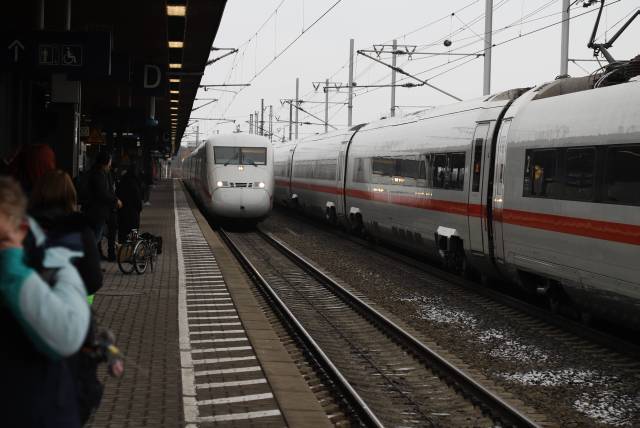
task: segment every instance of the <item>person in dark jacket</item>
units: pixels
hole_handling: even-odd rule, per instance
[[[93,232],[85,216],[77,211],[77,194],[71,178],[65,171],[55,170],[44,174],[35,184],[29,204],[29,213],[43,229],[47,237],[46,246],[60,246],[84,255],[71,259],[81,278],[92,302],[93,296],[103,285],[103,280],[98,251]],[[99,404],[102,396],[103,388],[97,377],[98,362],[85,353],[78,352],[65,360],[73,377],[78,398],[78,410],[82,424],[88,420],[92,412]],[[89,346],[95,342],[95,323],[93,319],[85,341],[85,346]]]
[[[115,194],[111,177],[109,173],[111,166],[111,155],[106,152],[99,152],[94,165],[89,174],[87,187],[88,199],[86,205],[85,212],[95,234],[96,242],[99,242],[102,238],[106,222],[110,213],[115,207],[120,208],[122,204]]]
[[[142,209],[142,202],[143,194],[141,182],[136,165],[132,165],[127,170],[120,182],[117,189],[117,196],[122,202],[122,206],[118,212],[119,240],[121,243],[125,242],[127,236],[132,229],[138,229],[140,222],[140,213]]]
[[[47,234],[48,241],[57,242],[61,245],[72,250],[83,252],[83,257],[75,259],[74,264],[80,274],[89,295],[95,294],[102,286],[103,281],[99,255],[96,246],[94,233],[90,223],[84,214],[77,212],[77,196],[72,180],[68,174],[60,170],[54,170],[46,173],[36,183],[29,202],[29,213],[37,221]]]

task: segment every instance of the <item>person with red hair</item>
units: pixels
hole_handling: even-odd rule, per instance
[[[55,154],[51,148],[45,144],[34,144],[24,146],[13,161],[10,168],[11,174],[19,181],[28,196],[34,187],[39,178],[48,172],[56,169],[56,161]]]

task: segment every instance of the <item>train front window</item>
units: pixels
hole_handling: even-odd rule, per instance
[[[241,158],[242,164],[247,165],[266,165],[267,161],[267,149],[263,147],[240,147],[241,154]]]
[[[218,146],[214,148],[215,164],[230,165],[266,165],[267,149],[263,147],[240,147]]]
[[[237,147],[232,147],[218,146],[214,148],[214,152],[215,164],[230,165],[240,165],[240,149]]]

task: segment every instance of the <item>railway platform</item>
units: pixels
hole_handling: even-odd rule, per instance
[[[165,180],[156,185],[151,197],[152,205],[143,211],[140,230],[163,236],[163,253],[159,256],[153,273],[122,275],[115,263],[105,263],[105,285],[96,295],[94,307],[100,326],[112,329],[125,356],[125,375],[120,380],[101,375],[106,381],[102,403],[90,422],[90,427],[187,426],[329,426],[327,414],[309,387],[252,293],[248,280],[232,255],[199,212],[178,180]]]

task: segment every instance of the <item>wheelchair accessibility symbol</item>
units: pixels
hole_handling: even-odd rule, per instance
[[[63,45],[61,52],[61,65],[70,66],[82,66],[83,60],[82,56],[83,54],[82,46],[78,45]]]

